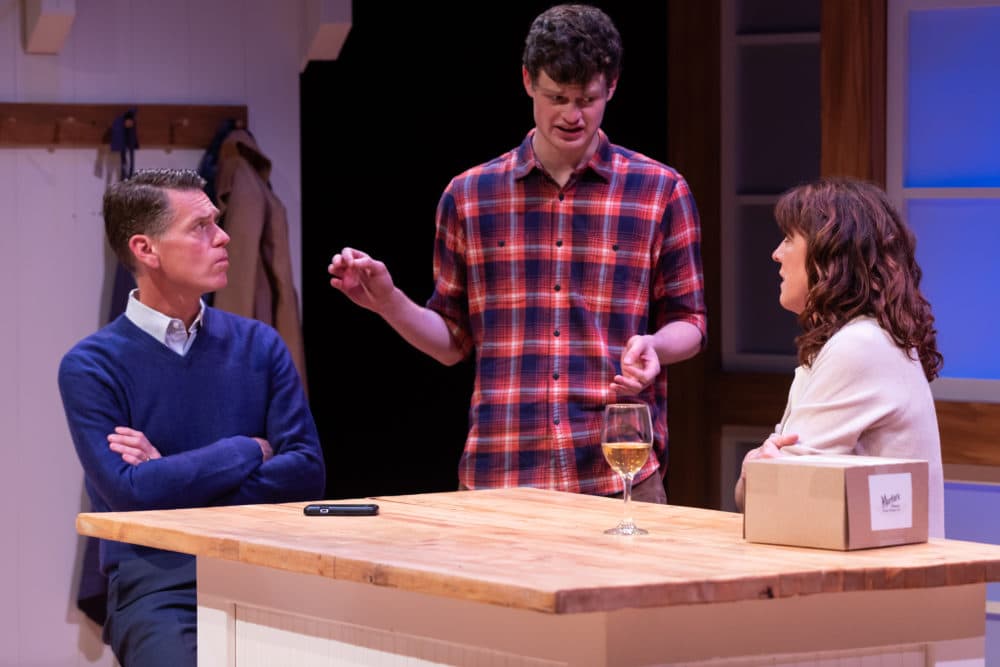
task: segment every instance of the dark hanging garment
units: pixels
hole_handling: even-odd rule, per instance
[[[217,208],[221,208],[216,188],[216,180],[218,171],[219,155],[223,142],[230,133],[239,126],[235,119],[226,119],[221,122],[201,159],[197,170],[199,175],[204,179],[206,183],[203,189],[210,200]],[[210,293],[203,296],[206,305],[215,306],[214,293]],[[219,224],[224,228],[224,219],[220,218]]]
[[[107,613],[107,577],[100,571],[99,556],[99,539],[85,537],[77,598],[77,607],[96,624],[103,626]],[[139,146],[136,108],[130,108],[115,118],[111,126],[110,139],[110,149],[119,153],[121,158],[119,179],[127,180],[135,174],[135,152]],[[116,264],[108,315],[106,322],[111,322],[126,311],[129,293],[136,287],[134,275],[118,260]]]
[[[221,147],[224,141],[233,130],[237,129],[237,122],[233,119],[228,119],[221,122],[201,159],[197,170],[199,174],[206,182],[204,190],[214,205],[219,206],[219,201],[216,189],[216,181]]]
[[[135,168],[135,152],[139,147],[137,120],[137,108],[131,108],[115,118],[110,131],[110,150],[119,153],[121,158],[119,178],[123,181],[133,177]],[[106,322],[112,321],[124,312],[127,304],[129,292],[137,286],[131,273],[122,263],[117,261],[108,315]]]
[[[130,292],[137,287],[134,278],[130,271],[119,261],[116,266],[108,317],[108,322],[112,321],[125,312]]]
[[[77,607],[89,618],[99,626],[104,626],[107,614],[107,604],[108,582],[107,577],[101,572],[99,562],[99,539],[91,537],[85,537],[84,550],[77,596]],[[85,483],[88,488],[89,497],[89,484]]]

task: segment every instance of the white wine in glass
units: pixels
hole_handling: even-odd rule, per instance
[[[631,492],[634,475],[641,469],[648,459],[652,447],[653,437],[649,407],[644,403],[617,403],[606,405],[604,412],[604,421],[602,431],[602,449],[604,457],[613,470],[622,477],[624,486],[624,514],[622,520],[616,527],[603,531],[608,534],[621,535],[634,535],[645,534],[649,531],[637,527],[633,521],[630,509]]]

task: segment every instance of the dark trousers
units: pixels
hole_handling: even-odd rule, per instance
[[[645,479],[634,483],[632,489],[631,500],[635,501],[662,504],[667,504],[667,498],[660,470],[658,469]],[[612,496],[616,498],[623,498],[623,492]]]
[[[196,634],[197,612],[196,574],[194,557],[170,552],[160,552],[143,557],[123,560],[109,576],[108,589],[108,611],[104,634],[122,667],[197,667],[197,643]]]

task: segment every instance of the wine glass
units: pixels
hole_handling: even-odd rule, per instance
[[[635,526],[630,511],[630,504],[633,478],[646,462],[652,449],[653,435],[649,407],[644,403],[616,403],[605,406],[602,433],[602,449],[604,457],[613,470],[622,477],[624,485],[624,516],[616,527],[603,531],[607,534],[620,535],[645,534],[649,532]]]

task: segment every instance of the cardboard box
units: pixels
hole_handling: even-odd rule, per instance
[[[928,466],[927,461],[846,455],[789,455],[776,458],[751,461],[746,464],[746,486],[744,521],[744,538],[752,542],[846,550],[922,542],[928,539]]]

